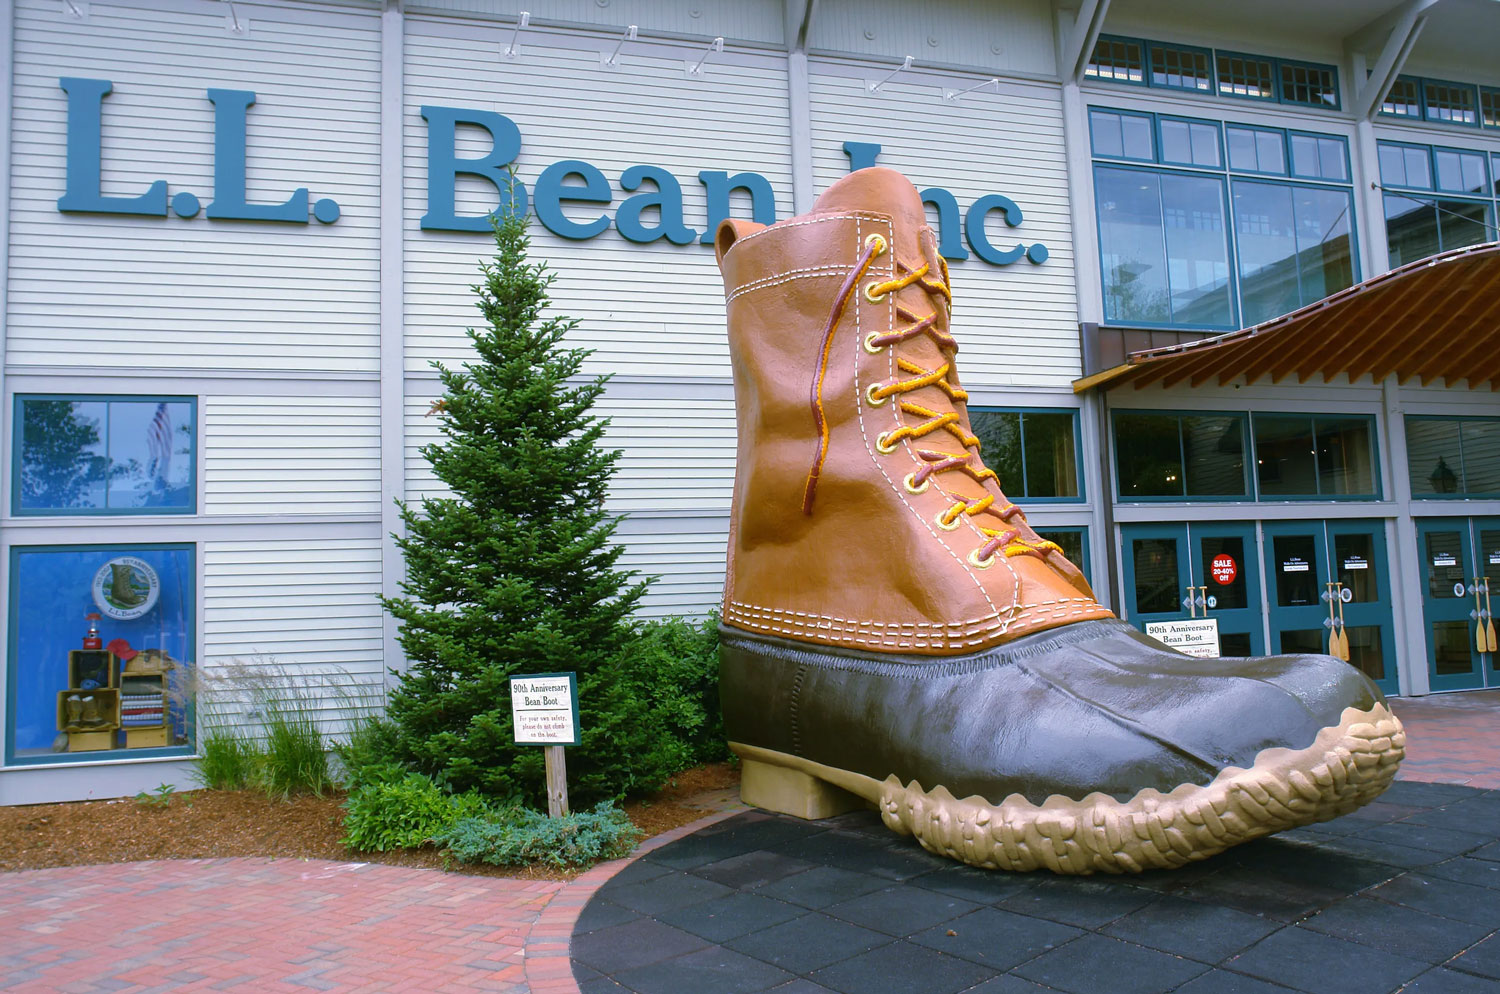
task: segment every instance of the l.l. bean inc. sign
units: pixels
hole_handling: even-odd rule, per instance
[[[507,116],[488,110],[425,106],[419,111],[427,123],[427,207],[419,226],[432,231],[489,232],[491,217],[502,211],[532,208],[542,225],[559,236],[580,241],[599,237],[612,226],[626,239],[636,243],[711,244],[718,224],[730,216],[732,194],[747,194],[753,220],[767,224],[775,222],[775,200],[770,182],[759,173],[701,170],[696,177],[704,189],[706,208],[701,228],[689,227],[681,183],[665,168],[641,163],[624,169],[613,185],[600,169],[582,159],[564,159],[545,166],[529,186],[517,177],[512,193],[510,169],[521,153],[522,139],[518,126]],[[162,218],[171,213],[186,220],[202,214],[210,221],[251,221],[307,225],[310,217],[326,225],[342,217],[341,204],[328,195],[313,201],[307,188],[297,188],[281,203],[250,204],[246,190],[248,113],[257,100],[254,91],[210,88],[204,94],[213,107],[213,189],[206,208],[199,194],[182,188],[172,192],[167,179],[155,179],[142,193],[108,197],[101,192],[103,103],[114,87],[110,80],[63,76],[58,84],[66,96],[66,181],[57,209],[65,213],[98,213]],[[1013,200],[995,193],[979,197],[963,212],[951,191],[934,187],[922,191],[922,197],[938,214],[939,253],[957,262],[973,255],[997,267],[1024,259],[1040,264],[1049,256],[1042,242],[997,248],[984,231],[987,217],[997,211],[1009,228],[1022,224],[1023,212]],[[497,206],[490,214],[459,213],[456,193],[460,177],[477,177],[495,186]],[[851,170],[874,165],[882,147],[876,143],[845,141]],[[457,147],[461,127],[486,137],[490,150],[479,156],[461,156]],[[615,207],[615,186],[628,195]]]

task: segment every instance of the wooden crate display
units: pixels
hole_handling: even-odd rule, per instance
[[[152,651],[143,651],[130,660],[123,669],[120,681],[120,722],[125,734],[127,748],[165,747],[170,744],[169,674],[172,664],[164,654]]]

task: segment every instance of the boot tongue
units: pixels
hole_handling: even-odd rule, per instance
[[[918,239],[918,231],[927,224],[924,206],[916,188],[902,173],[879,166],[858,170],[842,178],[824,192],[815,202],[813,212],[861,211],[890,215],[894,223],[895,248],[903,257],[920,261],[922,257]]]

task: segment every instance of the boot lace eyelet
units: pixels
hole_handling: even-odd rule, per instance
[[[919,486],[915,481],[915,473],[911,473],[906,476],[903,481],[906,492],[913,494],[920,494],[926,491],[930,484],[930,480],[924,479]]]
[[[883,432],[876,437],[875,446],[878,452],[882,454],[889,454],[895,451],[900,442],[888,442],[888,437],[889,433]]]
[[[969,563],[979,569],[989,569],[993,564],[996,558],[993,554],[987,558],[981,560],[978,556],[979,550],[974,548],[969,554],[967,558]]]
[[[950,522],[945,522],[943,513],[939,513],[936,517],[935,521],[939,528],[946,531],[956,530],[961,525],[961,515],[955,515]]]
[[[883,397],[877,397],[876,393],[882,386],[878,383],[872,383],[866,392],[866,399],[870,406],[876,407],[883,406],[886,401],[889,400],[889,396]]]
[[[877,281],[871,281],[865,285],[863,292],[867,300],[872,303],[881,303],[886,297],[885,293],[876,294],[871,292],[881,284]]]
[[[877,256],[884,254],[887,247],[887,242],[884,236],[878,233],[873,233],[866,237],[864,244],[867,248],[874,244],[874,254]]]
[[[872,332],[864,338],[864,347],[866,351],[872,354],[878,354],[883,350],[883,346],[878,346],[873,344],[875,340],[880,336],[881,332]]]

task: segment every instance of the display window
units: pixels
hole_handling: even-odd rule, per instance
[[[192,513],[196,510],[195,479],[196,402],[191,398],[17,395],[15,405],[16,438],[12,511],[18,515]]]
[[[140,545],[13,547],[10,558],[9,735],[7,761],[21,763],[191,751],[194,699],[196,557],[192,545]]]

